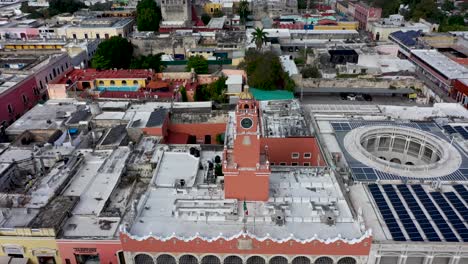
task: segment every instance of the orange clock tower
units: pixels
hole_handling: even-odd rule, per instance
[[[234,118],[229,122],[228,126],[233,126],[228,129],[229,133],[224,152],[223,169],[225,184],[225,198],[235,198],[240,200],[259,201],[266,201],[269,197],[269,176],[271,172],[268,160],[268,155],[266,150],[261,149],[261,128],[258,104],[253,98],[246,87],[244,92],[240,94],[240,98],[236,108]]]

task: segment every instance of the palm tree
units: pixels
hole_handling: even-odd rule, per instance
[[[247,16],[248,16],[250,12],[249,9],[249,2],[248,4],[247,0],[241,0],[239,3],[238,12],[242,24],[245,24]]]
[[[266,44],[268,33],[269,32],[264,32],[264,30],[263,28],[259,28],[257,27],[253,33],[252,31],[252,42],[255,42],[257,49],[257,50],[261,50],[262,47],[265,42]]]

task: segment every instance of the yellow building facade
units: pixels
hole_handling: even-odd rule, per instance
[[[60,50],[65,47],[65,43],[61,44],[55,44],[29,43],[25,43],[23,44],[6,44],[5,43],[4,48],[8,50]]]
[[[204,5],[204,9],[205,13],[210,14],[208,15],[213,15],[214,12],[218,11],[222,11],[223,7],[221,3],[207,3]]]
[[[58,248],[55,237],[55,231],[52,229],[44,228],[40,229],[22,228],[0,228],[0,256],[20,257],[28,259],[28,263],[35,264],[62,264]]]
[[[95,84],[96,82],[96,86],[137,86],[137,84],[140,88],[146,86],[146,80],[144,79],[133,79],[129,78],[131,79],[96,79]]]

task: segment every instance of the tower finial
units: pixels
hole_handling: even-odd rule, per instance
[[[251,94],[249,90],[249,86],[247,85],[245,85],[243,92],[242,91],[239,95],[239,99],[253,99],[253,95]]]

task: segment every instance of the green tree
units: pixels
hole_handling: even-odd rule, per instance
[[[179,90],[179,91],[181,95],[182,102],[187,102],[188,100],[186,88],[183,85]]]
[[[187,63],[186,70],[189,71],[193,68],[197,74],[207,74],[208,72],[208,62],[203,56],[197,55],[195,56],[190,57]]]
[[[223,76],[217,80],[207,85],[200,85],[196,91],[195,95],[194,96],[194,101],[213,101],[219,103],[225,103],[227,99],[225,95],[226,89],[226,82],[227,78]]]
[[[451,11],[455,9],[454,3],[451,1],[445,0],[443,4],[442,5],[442,9],[446,11]]]
[[[89,7],[90,11],[104,11],[111,10],[113,2],[109,1],[107,2],[101,3],[99,2],[94,4]]]
[[[257,50],[260,50],[262,47],[265,42],[266,44],[268,33],[263,30],[263,28],[259,28],[257,27],[254,32],[250,33],[252,34],[252,42],[254,42],[256,44]]]
[[[309,65],[305,67],[301,70],[301,73],[303,78],[321,78],[321,74],[317,67]]]
[[[93,58],[92,63],[93,68],[107,69],[112,68],[117,68],[128,69],[130,65],[132,59],[133,47],[131,43],[126,39],[118,36],[114,36],[109,39],[103,41],[99,45]]]
[[[244,61],[240,66],[246,71],[248,78],[248,83],[250,87],[266,90],[287,89],[294,89],[294,83],[284,71],[281,66],[281,64],[278,56],[272,52],[267,52],[263,53],[255,50],[249,50],[246,54]]]
[[[252,42],[255,42],[256,47],[257,45],[257,50],[261,50],[264,42],[265,44],[267,41],[268,36],[268,32],[263,31],[263,28],[255,28],[255,30],[256,31],[252,32]]]
[[[84,3],[76,0],[50,0],[49,3],[49,15],[52,16],[63,13],[70,13],[72,14],[82,8],[85,8],[86,6]]]
[[[141,56],[132,59],[130,66],[130,68],[135,69],[152,69],[157,72],[161,72],[164,68],[163,63],[162,65],[161,57],[163,53],[159,53],[155,55]]]
[[[111,65],[111,63],[109,59],[100,54],[95,54],[91,62],[91,66],[92,68],[101,69],[107,69],[112,68]]]
[[[246,21],[248,16],[250,13],[249,7],[249,3],[245,0],[241,0],[239,3],[238,12],[239,17],[240,15],[240,20],[242,24],[245,24]]]
[[[204,24],[204,25],[208,25],[208,24],[210,21],[211,20],[211,16],[209,14],[203,13],[201,17],[201,19]]]
[[[139,31],[158,31],[162,15],[161,14],[161,10],[154,0],[140,0],[137,5],[137,27]]]
[[[223,11],[218,9],[217,9],[213,12],[212,16],[216,18],[223,17],[224,15]]]

